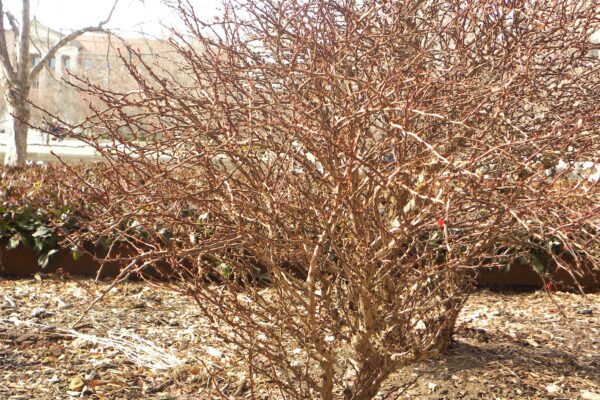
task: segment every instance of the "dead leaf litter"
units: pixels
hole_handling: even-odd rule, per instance
[[[92,299],[85,281],[46,278],[26,280],[0,280],[0,399],[66,399],[79,398],[102,399],[210,399],[210,388],[218,387],[228,398],[251,398],[241,361],[233,349],[227,349],[209,329],[209,324],[189,299],[164,289],[154,288],[139,282],[129,282],[116,288],[77,325],[73,326]],[[553,293],[552,299],[544,292],[503,292],[479,291],[470,298],[459,319],[454,345],[448,354],[437,360],[420,363],[391,376],[382,389],[378,399],[600,399],[600,294]],[[253,381],[259,389],[253,393],[256,398],[273,398],[257,379]],[[108,287],[109,281],[100,284]]]

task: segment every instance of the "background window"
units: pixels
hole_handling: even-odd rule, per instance
[[[83,63],[83,66],[84,70],[90,70],[94,67],[94,63],[93,60],[89,59],[85,59]]]
[[[30,54],[30,62],[32,66],[37,64],[39,62],[40,58],[40,56],[36,54]]]
[[[65,68],[70,68],[71,66],[71,58],[68,56],[62,56],[62,67]]]

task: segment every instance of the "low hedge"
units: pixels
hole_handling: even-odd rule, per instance
[[[84,245],[68,245],[66,239],[73,230],[85,230],[87,216],[95,205],[86,203],[83,199],[83,193],[90,188],[82,184],[81,177],[93,182],[98,179],[95,164],[65,166],[61,164],[31,165],[22,169],[0,169],[0,247],[7,251],[20,248],[20,254],[25,254],[27,249],[34,255],[40,268],[54,270],[56,261],[60,259],[62,264],[70,266],[71,272],[77,272],[77,268],[82,268],[82,273],[88,274],[99,266],[97,257],[104,257],[108,248],[116,241],[121,241],[123,230],[134,237],[138,235],[142,239],[149,234],[146,229],[137,226],[136,221],[120,222],[120,232],[101,238],[92,238]],[[487,284],[500,283],[519,284],[518,275],[523,277],[523,284],[542,284],[544,275],[548,278],[559,273],[553,260],[553,256],[569,263],[573,261],[573,254],[557,240],[553,239],[546,242],[531,240],[524,245],[515,246],[498,242],[496,252],[484,263],[495,267],[482,269],[483,282]],[[431,244],[439,242],[439,259],[442,263],[444,249],[439,233],[434,230],[423,233],[422,242],[425,248],[432,248]],[[164,238],[164,243],[170,246],[186,238],[176,238],[169,227],[154,227],[152,234]],[[594,286],[593,279],[600,279],[592,270],[596,267],[590,264],[588,277],[579,277]],[[225,275],[233,275],[229,267],[217,266]],[[559,279],[574,281],[564,271]],[[68,253],[74,262],[65,262]],[[406,249],[410,252],[419,252],[417,248]],[[114,263],[110,270],[119,271]],[[128,245],[123,242],[121,249],[127,249]],[[134,252],[125,250],[129,255]],[[23,269],[30,271],[31,267]]]

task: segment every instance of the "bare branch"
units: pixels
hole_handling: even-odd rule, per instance
[[[115,0],[111,8],[107,17],[97,25],[97,27],[101,27],[106,24],[110,21],[114,12],[119,1],[120,0]]]
[[[117,5],[120,0],[115,0],[107,18],[95,26],[91,26],[78,29],[65,36],[49,49],[45,55],[41,57],[37,64],[30,69],[29,76],[32,80],[40,71],[43,67],[56,53],[59,49],[78,37],[83,34],[89,32],[106,32],[103,26],[107,24],[110,20]]]
[[[19,34],[19,30],[17,21],[13,14],[11,12],[7,11],[6,14],[7,17],[11,26],[12,31],[16,40]]]
[[[10,58],[6,41],[6,36],[4,26],[4,19],[3,2],[4,1],[0,0],[0,62],[2,63],[3,71],[8,80],[12,82],[15,80],[16,76]]]

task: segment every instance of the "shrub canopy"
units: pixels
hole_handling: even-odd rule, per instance
[[[569,176],[579,161],[598,162],[600,155],[598,127],[600,76],[590,37],[600,26],[595,1],[520,1],[505,3],[482,1],[242,1],[225,2],[223,17],[215,22],[202,22],[187,1],[174,4],[189,30],[172,38],[172,49],[179,54],[179,75],[147,63],[133,48],[128,66],[140,89],[127,93],[110,92],[83,81],[80,89],[103,100],[105,107],[73,130],[91,130],[111,139],[114,147],[98,147],[106,159],[101,175],[104,183],[88,193],[98,207],[85,231],[88,236],[114,230],[139,249],[140,264],[166,259],[179,279],[179,289],[195,297],[200,308],[213,318],[215,332],[246,355],[251,372],[268,376],[282,397],[332,399],[335,392],[349,399],[371,399],[390,372],[413,361],[436,356],[447,347],[458,313],[468,292],[470,272],[483,265],[503,266],[522,256],[535,264],[552,261],[576,273],[599,260],[598,234],[600,221],[598,187],[588,175],[572,180]],[[119,228],[123,220],[135,220],[135,230]],[[570,167],[561,173],[552,169],[562,160]],[[206,284],[218,275],[220,285]],[[268,280],[269,289],[256,284]],[[135,140],[141,130],[145,140]]]

